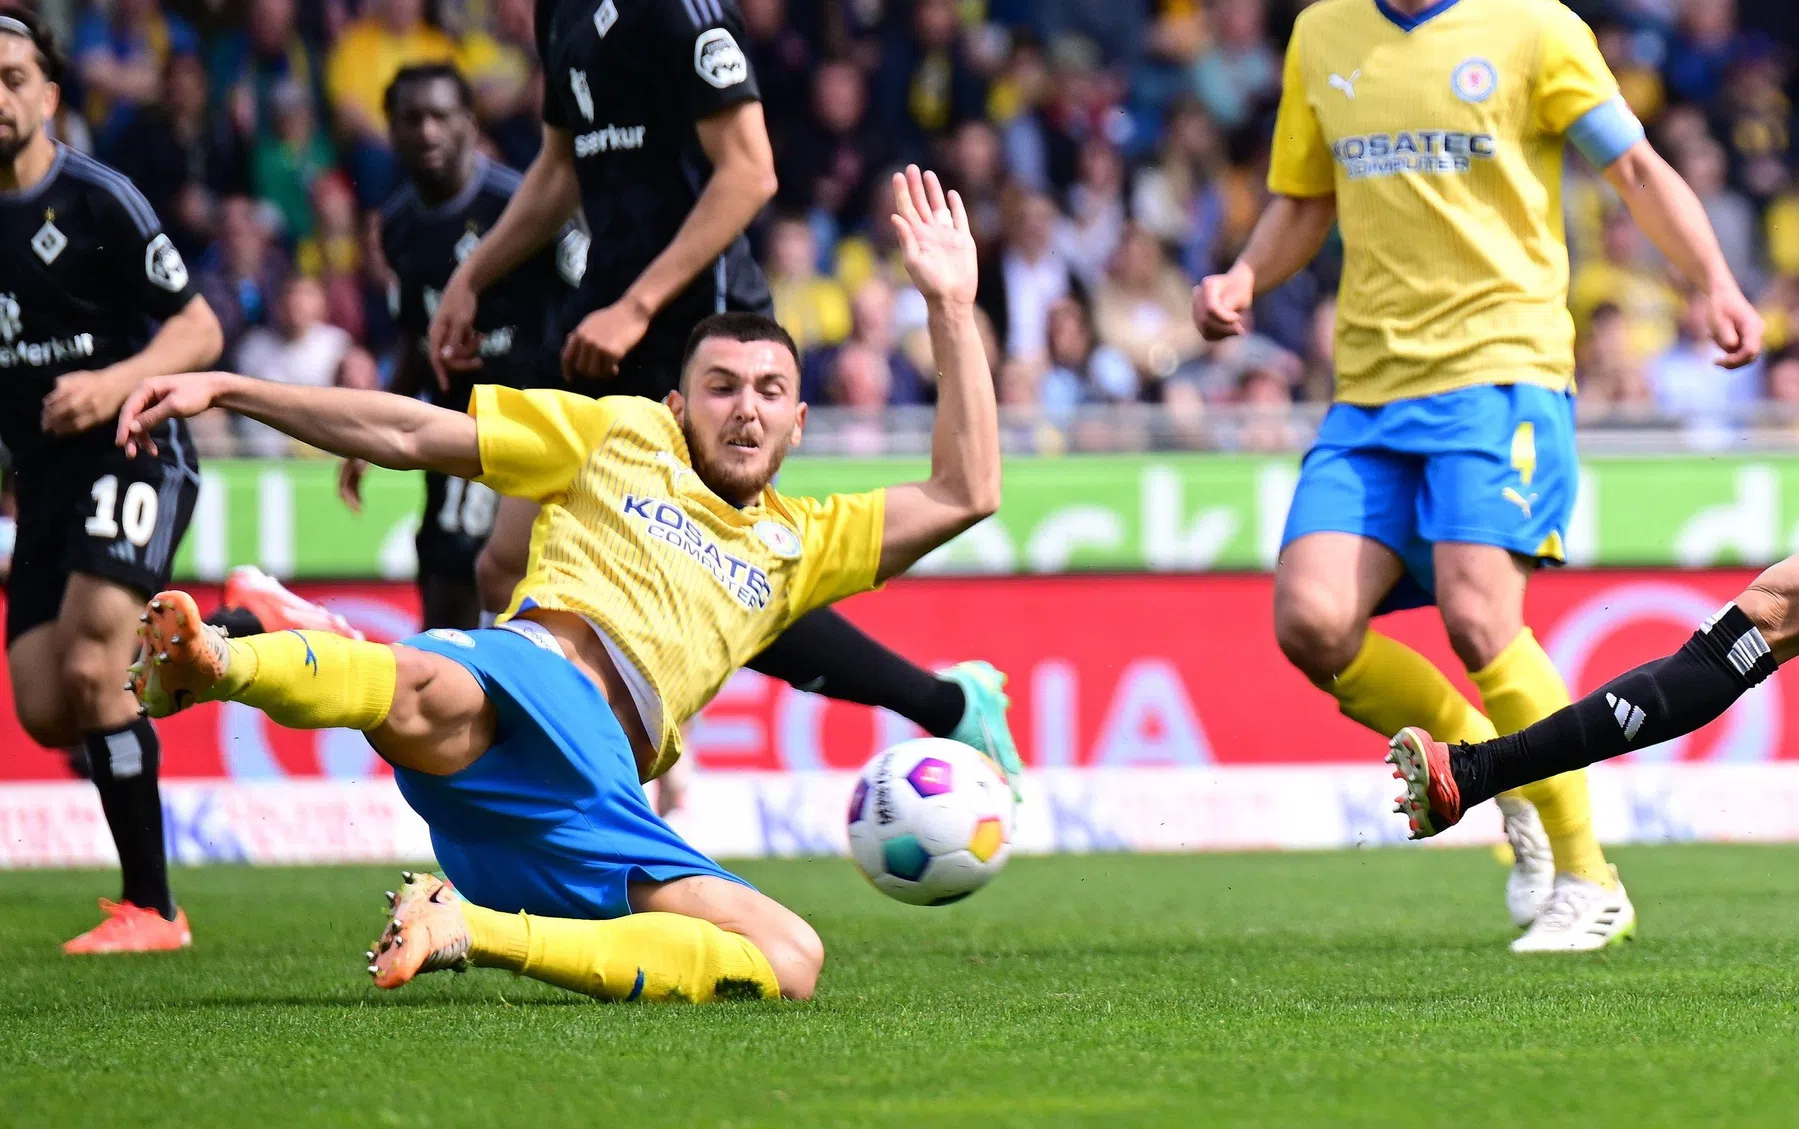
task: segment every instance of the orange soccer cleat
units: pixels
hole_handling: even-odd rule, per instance
[[[1407,791],[1398,798],[1396,811],[1407,816],[1412,839],[1421,839],[1439,834],[1458,822],[1464,814],[1458,786],[1453,774],[1448,746],[1433,739],[1429,733],[1419,727],[1406,727],[1391,739],[1386,761],[1394,766],[1393,776],[1405,785]]]
[[[472,939],[469,926],[462,912],[460,898],[451,884],[428,873],[405,871],[400,892],[386,891],[390,919],[373,949],[367,951],[368,969],[377,988],[389,990],[402,986],[418,974],[445,969],[463,971],[470,967],[469,955]]]
[[[360,641],[366,637],[342,616],[300,597],[287,589],[278,581],[255,566],[239,566],[230,572],[226,581],[223,603],[227,608],[240,608],[254,615],[267,633],[289,630],[319,630]]]
[[[128,687],[154,719],[166,717],[207,699],[207,694],[224,675],[231,661],[228,643],[220,630],[202,622],[195,600],[184,591],[172,590],[159,593],[147,603],[138,634],[141,640],[138,660],[130,667]]]
[[[183,949],[192,943],[191,933],[185,912],[178,909],[175,920],[169,921],[152,909],[140,907],[128,901],[116,902],[101,897],[98,904],[107,917],[98,926],[64,943],[63,952],[73,955],[168,951]]]

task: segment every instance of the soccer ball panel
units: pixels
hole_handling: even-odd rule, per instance
[[[948,904],[978,889],[1002,868],[1009,853],[1014,803],[1010,789],[992,761],[970,747],[944,739],[926,738],[899,744],[876,755],[864,769],[849,801],[848,828],[852,857],[877,888],[900,901],[920,905]]]

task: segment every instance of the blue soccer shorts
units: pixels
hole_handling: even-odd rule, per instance
[[[1389,547],[1405,564],[1406,576],[1377,610],[1383,612],[1435,603],[1433,544],[1446,541],[1493,545],[1542,563],[1561,563],[1578,484],[1573,395],[1526,384],[1480,386],[1374,406],[1333,404],[1303,465],[1282,538],[1282,547],[1315,532],[1345,532],[1369,538]]]
[[[471,673],[498,711],[494,744],[470,766],[450,776],[435,776],[395,767],[401,793],[429,826],[437,860],[446,877],[473,903],[496,910],[581,919],[609,919],[629,914],[628,884],[702,875],[742,882],[685,842],[649,805],[627,737],[598,688],[562,655],[541,628],[527,624],[468,632],[439,630],[412,637],[401,644],[451,659]]]

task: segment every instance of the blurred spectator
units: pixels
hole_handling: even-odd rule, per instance
[[[1679,319],[1677,339],[1669,349],[1649,363],[1647,376],[1657,407],[1664,417],[1682,421],[1693,444],[1715,448],[1726,444],[1745,409],[1759,398],[1761,387],[1761,364],[1733,371],[1720,370],[1715,363],[1719,352],[1711,341],[1708,324],[1709,307],[1701,295],[1687,299]]]
[[[835,348],[814,349],[804,355],[802,366],[802,397],[811,402],[835,402],[831,382],[840,350],[854,346],[867,350],[884,360],[888,379],[887,402],[894,405],[922,404],[934,398],[934,389],[902,349],[894,311],[896,297],[894,289],[882,276],[868,278],[852,295],[850,301],[852,330],[843,344]]]
[[[200,44],[194,29],[178,17],[163,14],[156,0],[113,0],[110,12],[92,11],[82,18],[76,28],[69,50],[81,83],[87,94],[84,111],[90,126],[103,132],[112,124],[112,115],[122,108],[152,104],[162,96],[162,77],[170,57],[197,54]]]
[[[1214,41],[1203,51],[1193,69],[1193,89],[1212,118],[1227,130],[1246,124],[1261,104],[1278,94],[1282,63],[1266,39],[1264,0],[1218,0],[1211,7]]]
[[[1109,276],[1096,293],[1095,322],[1100,339],[1123,352],[1146,380],[1163,380],[1173,375],[1180,366],[1198,358],[1204,346],[1191,315],[1191,285],[1185,276],[1168,262],[1162,246],[1144,229],[1134,225],[1126,230],[1114,258]]]
[[[1641,360],[1664,353],[1673,345],[1673,328],[1682,308],[1682,299],[1670,284],[1665,272],[1653,258],[1646,240],[1627,211],[1619,209],[1607,217],[1603,231],[1601,259],[1584,262],[1574,271],[1570,291],[1570,306],[1578,332],[1586,333],[1592,313],[1601,303],[1611,303],[1621,311],[1633,354]]]
[[[241,139],[223,122],[208,119],[206,73],[195,56],[185,55],[170,57],[164,81],[167,93],[161,102],[121,109],[115,116],[115,125],[100,145],[100,158],[127,176],[144,195],[184,255],[200,255],[212,240],[212,197],[243,194],[248,188],[247,159]]]
[[[1093,137],[1082,147],[1077,180],[1068,193],[1068,217],[1058,225],[1057,242],[1065,258],[1084,284],[1090,288],[1098,286],[1117,247],[1126,223],[1125,178],[1123,162],[1115,147],[1103,138]]]
[[[996,81],[992,101],[993,118],[1000,124],[1005,163],[1014,180],[1037,192],[1059,191],[1073,181],[1077,146],[1051,114],[1055,88],[1047,60],[1039,42],[1023,37],[1015,43],[1007,67]]]
[[[929,140],[963,120],[983,114],[985,97],[984,82],[969,61],[961,40],[955,0],[915,0],[911,19],[903,32],[891,36],[884,45],[875,90],[876,117],[903,159],[923,161],[929,158]]]
[[[1048,367],[1039,384],[1038,395],[1041,405],[1053,415],[1066,415],[1082,404],[1132,402],[1140,397],[1140,384],[1136,370],[1128,358],[1116,348],[1098,341],[1083,303],[1065,297],[1052,304],[1048,316],[1049,351]]]
[[[333,169],[335,153],[315,119],[312,100],[302,86],[291,82],[280,85],[270,96],[273,129],[257,139],[252,165],[252,181],[257,196],[270,204],[281,218],[288,238],[300,243],[314,236],[313,191],[318,179]]]
[[[1681,99],[1701,105],[1709,103],[1719,90],[1725,70],[1741,47],[1737,23],[1736,0],[1683,0],[1678,26],[1664,70],[1673,93]]]
[[[1179,249],[1182,267],[1196,279],[1212,272],[1218,265],[1214,249],[1223,215],[1223,202],[1214,180],[1224,158],[1215,126],[1199,102],[1188,97],[1175,105],[1168,118],[1162,145],[1154,163],[1139,172],[1132,195],[1133,217],[1161,241]]]
[[[240,117],[237,126],[245,132],[269,129],[275,118],[273,100],[277,91],[298,86],[317,107],[322,87],[315,54],[299,34],[296,24],[295,0],[250,0],[243,29],[216,36],[210,48],[208,66],[214,112]]]
[[[456,45],[455,62],[475,92],[476,117],[485,128],[494,128],[531,112],[534,66],[531,52],[526,49],[529,34],[510,39],[491,34],[470,9],[488,6],[480,0],[437,0],[438,26]]]
[[[1747,199],[1727,186],[1726,154],[1722,145],[1708,139],[1692,145],[1676,157],[1676,168],[1698,197],[1716,233],[1726,261],[1745,293],[1754,298],[1761,288],[1762,276],[1759,247],[1761,231],[1757,212]]]
[[[988,249],[1001,233],[1001,195],[1004,185],[1005,170],[999,134],[988,121],[971,119],[958,126],[952,137],[944,170],[945,183],[960,193],[969,216],[972,233],[979,248]]]
[[[1236,398],[1241,420],[1236,446],[1241,450],[1266,452],[1291,450],[1303,446],[1304,436],[1296,426],[1292,416],[1293,400],[1290,385],[1280,372],[1271,367],[1257,366],[1246,370],[1238,380]]]
[[[320,177],[313,186],[312,201],[315,233],[297,244],[295,265],[301,274],[319,281],[326,297],[328,321],[360,338],[364,330],[364,305],[362,269],[363,226],[351,188],[340,174]]]
[[[1781,413],[1781,422],[1790,427],[1799,423],[1799,348],[1790,347],[1774,353],[1767,361],[1766,396],[1775,403]]]
[[[1623,23],[1607,21],[1595,24],[1594,29],[1601,53],[1619,84],[1621,92],[1632,111],[1646,124],[1655,123],[1666,103],[1666,92],[1660,74],[1645,56],[1641,46],[1644,40]]]
[[[327,65],[326,86],[338,128],[348,149],[351,175],[359,199],[365,207],[377,207],[392,193],[399,170],[388,143],[383,100],[388,85],[401,68],[418,63],[456,60],[456,45],[442,32],[425,22],[425,0],[369,0],[364,15],[347,26],[332,49]]]
[[[818,346],[838,344],[848,336],[852,324],[848,299],[840,282],[818,273],[818,250],[811,226],[801,217],[787,216],[777,219],[770,228],[765,265],[778,321],[793,337],[801,352]]]
[[[1314,402],[1330,402],[1334,397],[1335,378],[1334,361],[1337,302],[1336,295],[1327,295],[1313,308],[1299,384],[1302,399]]]
[[[834,405],[857,409],[871,413],[888,406],[892,385],[891,370],[886,356],[862,344],[851,342],[836,349],[828,389],[828,402]]]
[[[1577,350],[1579,395],[1576,401],[1577,419],[1584,425],[1596,423],[1622,423],[1643,415],[1653,400],[1646,373],[1630,344],[1628,324],[1620,309],[1607,301],[1592,311],[1587,332],[1581,337]]]
[[[824,62],[813,75],[811,115],[806,123],[785,137],[778,155],[779,177],[784,204],[796,210],[815,210],[830,220],[834,230],[851,229],[868,211],[871,180],[889,163],[889,147],[879,128],[868,118],[866,83],[860,71],[848,59]]]
[[[772,136],[779,139],[789,124],[804,119],[813,89],[813,49],[803,34],[789,22],[787,0],[740,0],[745,36],[744,49],[751,62],[761,93]]]
[[[226,359],[232,358],[238,344],[250,329],[269,324],[273,306],[291,266],[276,247],[268,224],[255,201],[242,196],[224,199],[220,211],[220,239],[203,263],[197,277],[199,288],[218,318],[224,333]]]
[[[1045,357],[1048,346],[1048,311],[1055,302],[1080,290],[1066,258],[1055,245],[1056,207],[1047,195],[1031,190],[1017,189],[1008,194],[1006,202],[1006,241],[997,265],[982,272],[977,302],[1001,331],[1001,344],[1005,355],[1033,359]]]
[[[1793,183],[1792,164],[1798,150],[1794,143],[1794,108],[1784,89],[1791,78],[1790,52],[1759,38],[1746,45],[1727,72],[1726,85],[1718,107],[1717,133],[1730,152],[1732,182],[1759,205],[1764,205]]]
[[[1023,6],[1030,12],[1035,32],[1047,40],[1077,33],[1098,45],[1106,65],[1133,65],[1141,55],[1148,29],[1148,5],[1142,0],[1031,0]]]
[[[342,383],[347,369],[360,371],[351,373],[351,383],[365,383],[372,360],[356,346],[350,334],[326,321],[327,306],[325,292],[315,280],[297,275],[283,284],[271,326],[251,329],[237,349],[238,371],[260,379],[313,387],[326,387]],[[246,419],[241,433],[246,447],[255,455],[274,456],[286,453],[291,443],[285,435],[273,429]]]

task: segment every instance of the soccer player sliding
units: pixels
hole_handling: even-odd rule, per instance
[[[1448,741],[1475,742],[1524,729],[1569,703],[1568,688],[1522,618],[1528,577],[1539,564],[1560,562],[1578,480],[1573,411],[1574,327],[1567,308],[1568,267],[1560,195],[1564,149],[1571,143],[1608,181],[1655,244],[1707,300],[1712,335],[1728,368],[1750,364],[1760,351],[1761,321],[1736,284],[1698,199],[1648,144],[1585,24],[1557,0],[1322,0],[1300,14],[1289,46],[1268,182],[1275,197],[1236,265],[1197,288],[1195,318],[1210,339],[1243,332],[1252,301],[1302,269],[1338,224],[1346,255],[1337,326],[1337,397],[1304,461],[1285,529],[1275,585],[1274,629],[1284,654],[1352,719],[1384,734],[1420,722]],[[1625,939],[1636,912],[1594,835],[1584,775],[1578,774],[1522,774],[1495,791],[1516,862],[1506,888],[1519,952],[1579,952]],[[1438,606],[1450,643],[1479,693],[1484,714],[1423,656],[1369,626],[1371,615],[1432,602]]]
[[[662,775],[682,754],[680,729],[745,661],[804,613],[880,584],[998,508],[1001,470],[994,387],[973,314],[977,259],[961,199],[912,166],[894,184],[906,268],[925,299],[941,381],[929,480],[821,501],[785,498],[768,486],[806,422],[793,341],[773,320],[741,311],[704,319],[692,334],[679,388],[662,401],[477,385],[467,415],[387,393],[291,387],[219,373],[147,381],[124,407],[116,438],[128,453],[150,446],[158,426],[219,406],[248,415],[314,446],[390,468],[433,470],[540,503],[528,571],[496,629],[429,632],[390,647],[307,630],[232,639],[203,624],[189,595],[164,591],[149,602],[131,685],[153,717],[209,700],[242,701],[292,729],[357,728],[392,766],[403,795],[430,826],[436,857],[450,881],[409,873],[369,959],[376,986],[395,989],[423,971],[498,966],[602,999],[693,1000],[811,996],[824,959],[821,942],[806,921],[700,855],[650,810],[640,782]]]

